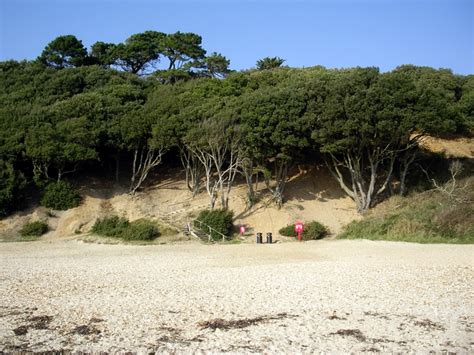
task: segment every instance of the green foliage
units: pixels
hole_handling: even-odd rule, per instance
[[[126,218],[115,216],[108,216],[110,217],[105,217],[96,221],[92,228],[92,232],[98,235],[118,238],[130,241],[138,240],[149,241],[157,238],[160,234],[156,223],[146,219],[141,219],[131,222],[129,222]]]
[[[65,181],[61,181],[48,184],[45,189],[41,202],[42,205],[46,207],[58,210],[65,210],[76,207],[81,203],[81,199],[71,184]]]
[[[208,75],[212,77],[225,78],[230,72],[229,68],[230,62],[226,57],[218,53],[214,52],[208,56],[204,59],[205,75]]]
[[[328,235],[328,230],[325,226],[320,223],[316,221],[312,221],[304,224],[304,229],[302,235],[302,240],[315,240],[323,238]],[[280,229],[279,232],[280,235],[290,237],[297,237],[297,233],[295,231],[295,227],[293,223]]]
[[[462,201],[457,200],[439,191],[430,190],[422,193],[413,194],[407,197],[393,197],[373,210],[361,220],[350,223],[338,237],[342,239],[362,239],[381,240],[402,241],[422,243],[474,243],[474,207],[472,203],[474,199],[474,179],[470,179],[459,182],[459,186],[467,186],[462,191]]]
[[[160,58],[160,54],[166,34],[155,31],[147,31],[130,36],[126,41],[113,47],[110,54],[114,58],[114,62],[125,70],[135,74],[146,69]]]
[[[302,236],[304,240],[315,240],[323,238],[328,234],[328,231],[326,227],[320,223],[316,221],[313,221],[306,224]]]
[[[288,237],[292,237],[296,236],[295,227],[293,224],[290,224],[280,229],[279,232],[280,235]]]
[[[82,65],[87,54],[87,52],[82,43],[82,42],[72,35],[67,35],[63,36],[59,36],[47,45],[39,58],[40,61],[47,65],[57,68],[64,68]]]
[[[44,221],[36,221],[34,222],[30,222],[25,224],[20,231],[21,236],[24,237],[38,237],[44,234],[48,231],[48,224]]]
[[[285,61],[285,60],[279,57],[266,57],[257,61],[256,66],[258,70],[268,70],[278,68],[282,66]]]
[[[96,220],[93,226],[91,231],[96,234],[103,236],[112,237],[121,237],[126,229],[129,227],[130,223],[126,218],[115,216],[109,216],[101,219]]]
[[[143,240],[148,241],[157,238],[160,234],[155,222],[150,221],[145,219],[140,219],[130,223],[128,227],[123,232],[121,237],[125,240]]]
[[[228,210],[222,209],[216,209],[212,210],[204,210],[199,213],[197,220],[203,223],[205,225],[195,222],[195,227],[201,228],[204,233],[209,233],[209,228],[206,227],[211,226],[211,237],[215,240],[221,240],[222,236],[218,233],[221,233],[229,237],[232,235],[233,223],[233,212]],[[216,233],[215,231],[220,232]]]
[[[474,128],[474,76],[455,75],[449,70],[403,65],[390,72],[381,73],[375,68],[329,69],[320,66],[301,69],[284,67],[282,58],[265,58],[259,61],[257,70],[230,73],[228,59],[217,52],[207,56],[199,34],[179,32],[168,34],[152,30],[130,36],[123,44],[95,42],[88,56],[82,43],[72,35],[60,36],[48,44],[37,62],[0,61],[0,214],[4,215],[17,207],[24,186],[34,180],[41,183],[68,173],[72,175],[83,167],[110,169],[130,166],[136,153],[138,164],[141,156],[165,147],[175,160],[178,154],[191,154],[191,149],[215,146],[231,137],[238,148],[234,151],[247,160],[252,171],[265,172],[264,177],[275,198],[282,202],[287,173],[291,165],[301,159],[334,162],[350,187],[350,168],[344,165],[356,162],[364,195],[382,192],[363,206],[368,208],[382,199],[387,191],[381,188],[389,171],[393,171],[393,182],[400,181],[404,163],[421,151],[415,141],[410,141],[414,134],[444,135],[449,134],[468,134]],[[375,168],[375,184],[369,188],[371,159]],[[228,150],[222,166],[230,166]],[[222,135],[217,123],[228,125]],[[416,177],[413,170],[405,176]],[[156,70],[158,62],[164,70]],[[200,169],[198,160],[194,155],[194,161]]]

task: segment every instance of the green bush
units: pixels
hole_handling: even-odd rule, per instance
[[[43,197],[41,201],[41,204],[46,207],[58,210],[66,210],[78,206],[80,203],[81,199],[72,186],[72,185],[67,182],[63,181],[59,181],[47,185],[44,191]]]
[[[155,223],[151,221],[144,219],[140,219],[130,223],[126,229],[122,232],[122,238],[126,240],[152,240],[159,236],[159,231]]]
[[[320,239],[324,237],[328,234],[328,230],[325,226],[320,223],[316,221],[313,221],[308,223],[304,224],[304,229],[302,235],[302,240],[315,240]],[[291,237],[295,237],[298,235],[295,231],[295,226],[292,224],[284,227],[279,230],[279,234],[283,236]]]
[[[296,235],[295,230],[295,226],[293,225],[287,225],[279,230],[279,234],[283,236],[290,237],[295,237]]]
[[[96,221],[92,228],[92,232],[99,235],[110,237],[117,237],[121,238],[124,232],[129,226],[129,221],[123,217],[113,216],[108,216],[110,217],[105,217],[101,219],[96,220]]]
[[[37,237],[42,235],[46,233],[48,230],[48,226],[46,222],[42,221],[36,221],[34,222],[30,222],[25,224],[20,231],[21,236],[25,237],[29,237],[33,236]]]
[[[141,219],[131,222],[129,222],[126,218],[115,216],[108,216],[110,217],[105,217],[96,221],[92,228],[92,232],[98,235],[119,238],[126,240],[152,240],[159,236],[159,231],[155,223],[145,219]]]
[[[328,234],[328,230],[325,226],[320,223],[316,221],[313,221],[306,224],[302,236],[304,240],[315,240],[320,239],[324,237]]]
[[[201,211],[197,218],[197,220],[219,232],[229,237],[232,235],[233,223],[233,212],[228,210],[222,209],[217,209],[213,210],[205,210]],[[211,237],[215,240],[223,239],[221,235],[212,230],[211,231]],[[201,228],[204,232],[209,233],[209,229],[199,223],[195,223],[196,228]]]

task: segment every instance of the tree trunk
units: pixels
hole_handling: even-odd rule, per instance
[[[354,152],[350,151],[345,152],[342,156],[342,161],[338,160],[333,154],[330,154],[332,164],[326,158],[326,164],[332,174],[339,183],[342,189],[354,200],[358,213],[364,214],[372,207],[375,197],[385,191],[391,179],[395,157],[394,155],[390,156],[389,164],[387,172],[381,185],[377,188],[380,175],[379,169],[383,161],[387,159],[388,155],[382,154],[381,150],[377,148],[372,151],[368,149],[365,154],[361,151]],[[349,181],[348,183],[340,169],[341,166],[348,171]],[[368,169],[369,173],[366,180],[365,172],[367,167],[364,160],[368,161]]]
[[[152,169],[160,164],[162,160],[162,156],[167,152],[163,148],[155,149],[150,149],[146,147],[134,149],[134,157],[133,161],[131,182],[129,190],[129,193],[133,196],[143,183]]]
[[[271,187],[270,180],[271,176],[268,172],[264,174],[266,187],[271,193],[279,210],[283,204],[283,196],[285,185],[286,185],[289,168],[289,162],[285,159],[280,159],[276,158],[274,162],[275,180],[276,184],[274,188]]]
[[[249,159],[244,159],[241,164],[242,172],[244,176],[246,181],[247,187],[246,201],[247,209],[249,209],[254,205],[255,201],[255,191],[253,187],[253,175],[254,173],[253,160]],[[257,174],[257,178],[258,180],[258,176]]]
[[[199,192],[201,184],[201,180],[203,173],[202,165],[199,160],[197,156],[190,150],[184,147],[180,147],[180,156],[183,168],[185,169],[186,185],[189,191],[192,192],[193,199]]]
[[[406,181],[409,169],[416,157],[416,151],[410,152],[408,149],[403,156],[400,163],[400,188],[399,193],[401,196],[405,196],[407,188],[406,187]]]

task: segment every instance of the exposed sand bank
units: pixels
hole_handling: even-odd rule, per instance
[[[474,351],[473,267],[474,245],[423,245],[404,243],[357,241],[325,241],[277,244],[136,246],[87,244],[75,241],[26,243],[1,243],[0,248],[0,351],[25,350],[42,351],[51,350],[93,351],[184,352],[207,351],[310,353],[315,351],[336,352],[363,351],[402,352],[450,351],[468,353]]]
[[[107,215],[116,214],[132,220],[143,218],[154,219],[180,230],[201,210],[208,208],[209,200],[205,190],[193,198],[187,188],[181,172],[177,169],[165,174],[158,174],[154,182],[132,198],[128,193],[126,188],[102,181],[89,181],[81,190],[83,200],[80,206],[66,211],[54,211],[52,216],[48,216],[49,210],[43,207],[18,212],[11,216],[0,221],[0,239],[10,240],[17,236],[22,226],[30,220],[47,220],[51,230],[42,239],[54,240],[79,233],[89,232],[96,219]],[[230,196],[230,208],[234,211],[235,225],[245,224],[249,233],[262,232],[272,232],[276,234],[280,228],[299,219],[307,222],[316,220],[326,225],[333,234],[339,233],[344,225],[360,217],[356,211],[354,202],[345,194],[327,170],[321,167],[298,168],[293,171],[285,190],[285,203],[282,209],[278,209],[270,199],[270,196],[262,181],[258,185],[258,194],[260,201],[250,211],[246,209],[246,186],[241,180],[236,184]]]

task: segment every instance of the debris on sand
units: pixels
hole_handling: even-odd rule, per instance
[[[420,320],[414,321],[414,325],[424,328],[428,330],[435,330],[444,331],[446,330],[445,327],[438,323],[432,321],[428,319],[423,319],[425,320]]]
[[[274,316],[261,316],[253,318],[248,318],[236,320],[225,320],[220,318],[212,320],[200,322],[197,325],[203,329],[207,328],[215,330],[216,329],[224,330],[235,329],[240,329],[244,328],[264,322],[275,320],[282,319],[290,317],[287,313],[280,313]]]
[[[13,331],[17,337],[18,336],[24,335],[28,332],[28,328],[25,326],[20,326],[14,329],[13,330]]]
[[[353,337],[361,342],[366,340],[366,338],[360,330],[356,329],[341,329],[333,333],[330,333],[330,335],[350,336]]]
[[[347,318],[338,316],[336,313],[336,311],[333,311],[332,315],[327,318],[330,320],[347,320]]]
[[[88,325],[82,325],[75,327],[72,331],[73,334],[86,335],[96,335],[101,333],[101,331],[100,330]]]
[[[32,322],[30,325],[32,328],[37,329],[48,329],[49,324],[53,319],[53,317],[51,316],[43,315],[41,316],[36,316],[28,318],[29,321]]]

